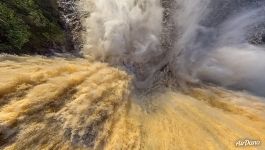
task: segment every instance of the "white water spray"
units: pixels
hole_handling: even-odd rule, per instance
[[[265,29],[265,1],[237,1],[233,0],[228,2],[217,0],[199,0],[193,1],[187,0],[185,1],[178,1],[180,4],[180,9],[177,11],[175,19],[178,24],[177,28],[180,34],[176,43],[174,51],[175,53],[174,62],[171,67],[179,78],[190,81],[206,81],[216,83],[220,85],[242,90],[248,90],[260,95],[264,95],[265,83],[265,79],[263,75],[265,74],[265,62],[263,58],[265,57],[265,47],[264,43]]]
[[[85,42],[83,52],[85,54],[91,55],[98,59],[126,67],[128,71],[133,73],[136,77],[136,82],[139,87],[149,87],[155,80],[156,75],[165,65],[169,66],[170,70],[180,82],[210,82],[225,86],[243,90],[244,89],[263,95],[262,91],[265,89],[265,78],[262,76],[265,72],[265,61],[262,59],[265,55],[264,39],[265,31],[265,2],[261,0],[252,1],[240,0],[225,1],[217,0],[181,0],[169,1],[174,5],[167,15],[166,8],[163,8],[161,3],[166,1],[152,0],[129,0],[117,1],[101,0],[93,2],[90,0],[84,0],[79,3],[80,10],[89,10],[90,16],[82,19],[85,30],[84,35]],[[165,25],[167,21],[172,21],[173,28],[172,32],[176,32],[171,48],[165,48],[162,44],[164,39],[162,35],[171,33],[164,33]]]

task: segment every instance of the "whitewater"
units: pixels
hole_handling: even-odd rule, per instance
[[[249,146],[243,149],[264,149],[265,135],[265,101],[264,97],[265,85],[265,61],[265,2],[261,0],[250,1],[244,0],[233,0],[229,1],[215,0],[99,0],[80,0],[75,2],[80,14],[83,28],[81,35],[83,44],[81,52],[82,58],[72,57],[16,56],[1,54],[0,62],[0,149],[13,150],[38,149],[99,149],[114,150],[147,149],[177,150],[185,149],[208,150],[238,149],[235,144],[240,140],[248,139],[261,141],[261,145],[255,147]]]

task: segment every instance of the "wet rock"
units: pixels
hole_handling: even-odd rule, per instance
[[[70,45],[67,45],[71,47],[77,52],[79,52],[81,48],[81,39],[80,32],[82,28],[78,11],[75,4],[76,0],[58,0],[57,2],[58,4],[60,16],[61,19],[67,32],[67,38],[68,42],[66,42]]]

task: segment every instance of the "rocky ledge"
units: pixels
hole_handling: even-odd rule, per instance
[[[82,24],[81,26],[80,18],[76,5],[76,0],[59,0],[57,1],[59,10],[60,17],[63,23],[67,33],[67,37],[68,43],[67,41],[69,47],[73,47],[76,52],[79,52],[81,48],[81,38],[80,33],[82,29]]]

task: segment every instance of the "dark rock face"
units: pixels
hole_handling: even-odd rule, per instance
[[[74,51],[78,53],[80,51],[81,47],[81,39],[80,32],[82,28],[78,11],[76,7],[75,0],[59,0],[57,1],[59,10],[60,17],[62,21],[67,32],[67,41],[68,39],[67,45],[68,43],[67,47],[71,47],[75,50]]]

